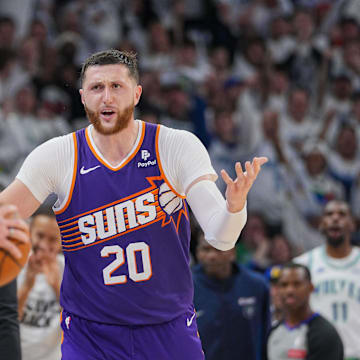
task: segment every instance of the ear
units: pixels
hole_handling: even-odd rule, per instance
[[[134,96],[134,105],[136,106],[139,102],[142,92],[142,86],[140,85],[136,85]]]
[[[84,94],[84,93],[83,89],[79,89],[79,92],[81,97],[81,101],[83,105],[85,105]]]
[[[311,282],[309,286],[309,289],[311,294],[314,290],[315,289],[313,284]]]

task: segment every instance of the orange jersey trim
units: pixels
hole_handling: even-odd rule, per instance
[[[145,123],[142,123],[142,127],[140,140],[135,150],[130,154],[128,158],[124,163],[117,167],[113,167],[108,164],[100,157],[91,143],[90,137],[89,134],[89,128],[86,128],[85,133],[87,143],[90,149],[93,154],[101,164],[102,164],[109,169],[113,171],[117,171],[124,167],[125,166],[132,160],[139,150],[142,144],[145,134]]]
[[[162,176],[164,180],[171,190],[179,197],[183,199],[186,199],[186,196],[184,196],[178,193],[173,187],[165,175],[160,159],[159,152],[159,145],[158,147],[159,139],[160,125],[157,126],[156,134],[155,147],[156,151],[156,155],[158,163],[159,168]]]
[[[61,325],[63,318],[63,310],[61,310],[60,317],[60,327],[61,329]],[[61,344],[63,344],[64,338],[64,333],[62,329],[61,330]]]
[[[74,146],[74,161],[73,172],[72,181],[71,185],[70,190],[67,201],[63,208],[57,211],[54,211],[55,214],[58,215],[64,212],[68,207],[70,203],[72,198],[72,194],[74,189],[76,177],[77,170],[78,154],[78,149],[76,135],[74,132],[72,135],[73,136]]]

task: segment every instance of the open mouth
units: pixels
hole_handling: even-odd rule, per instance
[[[112,118],[112,117],[115,113],[116,112],[110,109],[105,109],[100,112],[102,113],[100,113],[103,118],[108,119]]]
[[[337,237],[341,235],[342,233],[342,231],[340,227],[330,227],[327,232],[328,232],[328,235],[332,237]]]

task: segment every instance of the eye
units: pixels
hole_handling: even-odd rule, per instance
[[[99,90],[100,89],[100,85],[98,84],[93,86],[92,85],[91,90]]]
[[[121,85],[117,83],[116,83],[112,85],[114,86],[113,87],[116,89],[121,88]]]

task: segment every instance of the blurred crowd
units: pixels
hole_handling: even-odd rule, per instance
[[[26,155],[36,146],[50,138],[67,133],[87,124],[78,92],[78,74],[82,61],[92,52],[109,48],[132,50],[138,53],[143,93],[136,116],[141,119],[191,131],[197,135],[207,147],[216,171],[224,168],[234,176],[234,161],[245,161],[255,155],[267,155],[270,160],[252,189],[248,200],[249,220],[238,251],[239,259],[253,262],[255,267],[266,268],[273,263],[287,260],[323,242],[322,236],[317,230],[319,218],[324,204],[331,199],[340,198],[350,202],[355,217],[360,220],[359,162],[360,82],[360,3],[355,0],[176,0],[136,0],[132,1],[98,0],[25,0],[2,3],[0,11],[0,183],[3,188],[16,174]],[[224,191],[224,183],[218,179],[218,186]]]
[[[337,197],[349,201],[356,218],[360,220],[359,183],[360,61],[360,3],[355,0],[177,0],[136,0],[132,1],[110,0],[26,0],[14,0],[0,6],[0,185],[5,186],[16,174],[26,155],[37,145],[54,136],[63,134],[87,124],[78,92],[78,75],[82,61],[92,52],[109,48],[132,50],[138,53],[143,93],[136,116],[141,119],[191,131],[199,137],[208,149],[216,171],[224,168],[234,176],[234,161],[245,161],[255,155],[266,155],[270,159],[250,194],[248,203],[249,217],[248,230],[243,233],[239,257],[256,262],[255,267],[265,268],[280,256],[287,259],[312,248],[324,241],[317,230],[319,216],[325,203]],[[224,183],[218,179],[218,186],[224,191]]]
[[[349,203],[358,229],[360,225],[360,163],[359,158],[360,124],[360,0],[56,0],[11,0],[0,4],[0,190],[13,179],[27,154],[38,145],[50,138],[68,133],[87,124],[79,94],[79,71],[84,60],[93,52],[113,48],[137,52],[143,93],[135,118],[189,131],[196,134],[208,149],[214,168],[218,173],[223,167],[234,178],[234,161],[243,162],[255,156],[266,155],[269,159],[248,196],[248,221],[237,246],[237,261],[263,273],[274,264],[284,264],[293,258],[325,242],[318,228],[324,205],[332,199],[341,199]],[[356,230],[352,237],[353,244],[360,243],[360,238]],[[216,183],[223,192],[226,186],[220,178]],[[194,225],[194,240],[199,236]]]

